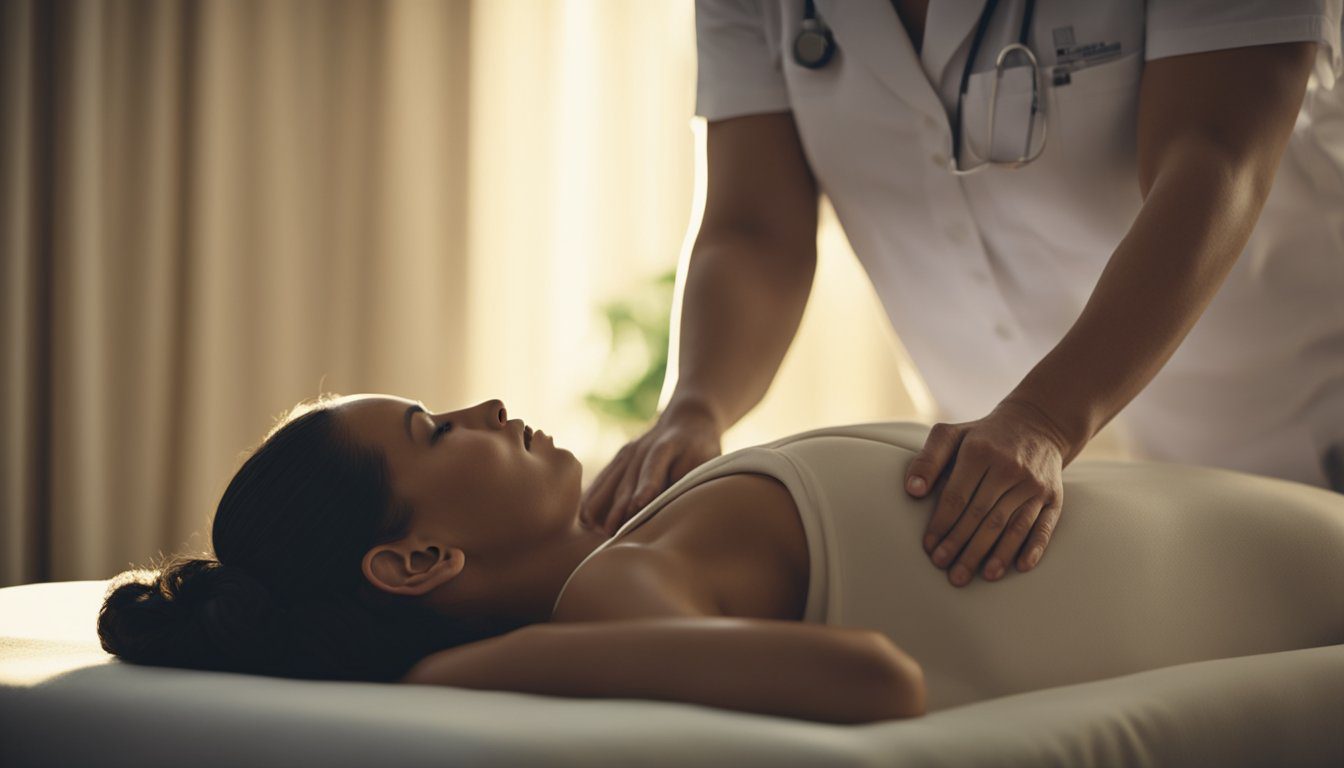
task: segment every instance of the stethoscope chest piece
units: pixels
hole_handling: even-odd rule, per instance
[[[795,61],[801,66],[811,69],[824,68],[834,55],[837,47],[830,29],[822,22],[814,18],[806,18],[802,22],[800,31],[794,41],[793,50]]]
[[[822,69],[832,58],[837,48],[831,31],[825,23],[817,17],[814,0],[805,0],[804,11],[799,32],[795,38],[793,48],[794,59],[798,65],[811,69]]]

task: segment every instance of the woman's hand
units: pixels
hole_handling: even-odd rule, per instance
[[[948,569],[950,583],[959,587],[969,583],[984,561],[983,575],[988,581],[998,580],[1013,561],[1021,573],[1036,567],[1060,518],[1063,496],[1061,474],[1064,457],[1075,454],[1062,434],[1043,413],[1028,404],[1005,400],[983,419],[957,424],[936,424],[906,472],[906,490],[913,496],[924,497],[932,480],[941,483],[946,470],[950,470],[922,544],[936,566]]]
[[[721,430],[712,413],[701,406],[688,403],[672,403],[661,415],[656,424],[643,435],[623,447],[590,485],[580,502],[580,517],[585,525],[602,528],[610,536],[631,516],[692,469],[721,453]]]

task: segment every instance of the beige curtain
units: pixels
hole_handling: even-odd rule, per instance
[[[0,7],[0,366],[3,449],[0,460],[0,583],[101,578],[168,552],[206,549],[213,505],[246,451],[290,404],[323,391],[384,391],[416,397],[438,409],[496,396],[580,455],[590,479],[623,440],[581,404],[609,352],[599,304],[634,290],[684,257],[703,196],[701,127],[692,120],[695,67],[692,3],[589,0],[372,1],[292,0],[169,2],[6,0]],[[928,418],[931,406],[828,214],[817,287],[802,332],[766,402],[724,440],[728,449],[823,424],[884,418]]]
[[[158,553],[208,546],[207,519],[238,459],[286,405],[326,389],[413,389],[442,397],[462,390],[465,370],[439,352],[465,330],[467,121],[469,10],[466,3],[298,2],[37,2],[3,4],[3,183],[4,327],[3,583],[103,577]]]

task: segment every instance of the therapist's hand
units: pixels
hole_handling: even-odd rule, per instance
[[[906,472],[906,493],[923,498],[933,483],[943,486],[934,513],[927,526],[923,546],[937,567],[947,569],[949,581],[956,586],[968,584],[982,565],[984,578],[997,581],[1013,562],[1021,573],[1035,567],[1048,544],[1061,514],[1063,492],[1061,476],[1064,456],[1072,454],[1068,441],[1042,413],[1030,406],[1006,400],[983,419],[955,424],[936,424]]]
[[[588,527],[600,527],[609,535],[664,490],[697,466],[721,454],[721,431],[713,415],[698,405],[672,403],[660,416],[656,424],[643,435],[623,447],[590,485],[580,501],[580,519]]]

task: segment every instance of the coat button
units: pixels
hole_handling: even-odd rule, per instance
[[[940,168],[946,167],[948,160],[948,156],[943,153],[939,152],[933,154],[930,158],[933,165]]]
[[[1013,334],[1010,328],[1004,323],[1000,322],[995,325],[994,329],[996,334],[1003,340],[1010,340]]]

